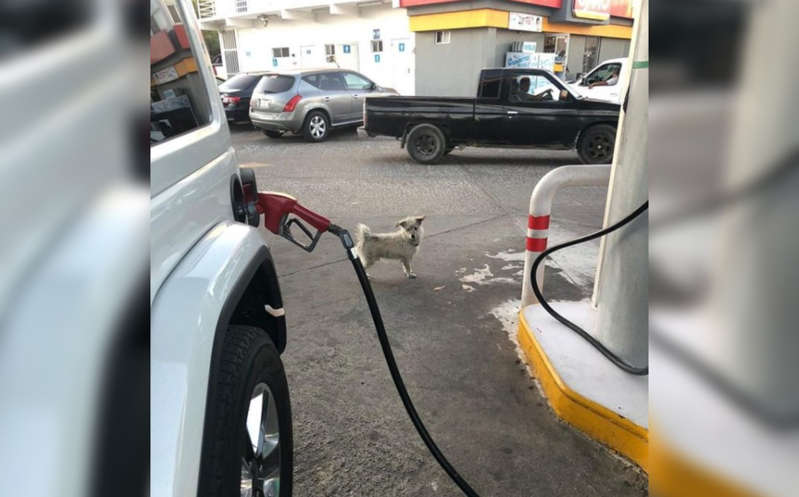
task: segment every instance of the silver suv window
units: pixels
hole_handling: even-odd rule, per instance
[[[345,80],[341,73],[337,72],[326,72],[315,74],[307,75],[302,78],[302,80],[320,90],[345,90],[348,88]]]
[[[372,82],[354,73],[346,72],[348,73],[344,73],[344,77],[346,84],[348,90],[362,90],[371,89]]]
[[[277,93],[281,93],[289,90],[294,84],[295,80],[295,76],[273,74],[269,74],[262,77],[255,89],[254,93],[270,94]]]

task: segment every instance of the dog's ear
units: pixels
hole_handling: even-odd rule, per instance
[[[402,219],[395,224],[396,227],[400,227],[404,229],[408,229],[409,228],[415,223],[414,218],[409,217],[407,218]]]
[[[426,216],[416,216],[415,219],[416,224],[421,225],[422,221],[424,220]]]

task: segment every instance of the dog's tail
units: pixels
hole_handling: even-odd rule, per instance
[[[360,243],[367,239],[371,237],[371,231],[369,227],[361,223],[356,225],[355,234],[356,238],[356,242]]]

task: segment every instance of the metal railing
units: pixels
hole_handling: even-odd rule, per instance
[[[199,19],[212,18],[216,16],[216,0],[199,0],[198,3]]]

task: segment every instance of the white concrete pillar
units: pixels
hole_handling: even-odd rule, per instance
[[[594,302],[598,309],[597,338],[611,350],[633,365],[640,367],[648,365],[648,215],[644,213],[631,223],[604,238],[600,252],[595,291]],[[631,65],[630,87],[626,111],[622,111],[618,128],[604,223],[607,226],[621,220],[647,200],[648,193],[647,172],[648,68],[648,2],[643,0],[640,14],[635,22],[633,41],[631,45]]]

